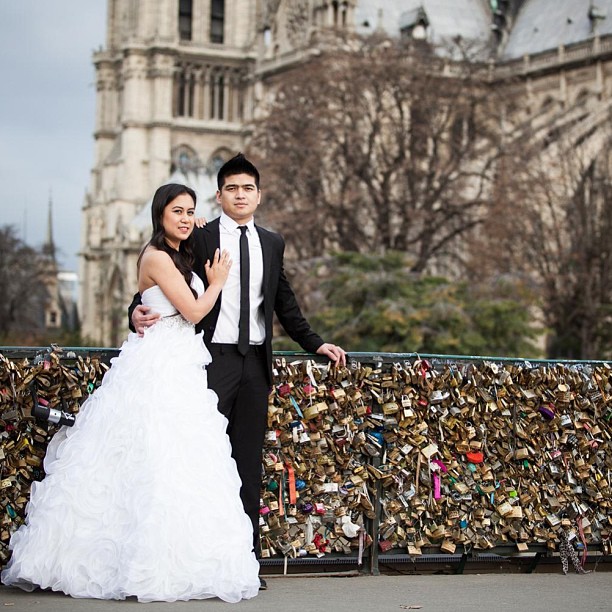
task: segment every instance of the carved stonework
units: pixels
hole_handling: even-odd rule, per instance
[[[286,30],[288,40],[295,46],[299,46],[305,42],[307,38],[307,32],[309,9],[309,0],[291,0],[287,2],[286,17]]]
[[[274,20],[280,4],[280,0],[267,0],[264,2],[263,21],[263,28],[270,28]]]

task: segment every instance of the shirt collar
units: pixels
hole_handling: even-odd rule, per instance
[[[222,211],[220,218],[220,224],[229,232],[235,232],[240,225],[245,225],[248,229],[249,233],[253,234],[255,231],[254,219],[253,218],[245,224],[239,224]]]

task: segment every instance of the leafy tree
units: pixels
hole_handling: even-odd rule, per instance
[[[321,285],[321,293],[316,300],[318,304],[308,315],[313,325],[326,339],[340,344],[350,351],[416,353],[534,357],[539,354],[533,340],[539,331],[533,327],[529,306],[532,295],[502,278],[493,286],[478,286],[463,282],[452,282],[444,278],[420,275],[411,271],[411,262],[405,254],[389,251],[383,256],[354,253],[337,254],[326,265],[328,277]],[[289,345],[279,343],[278,348]]]

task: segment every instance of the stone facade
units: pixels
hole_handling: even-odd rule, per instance
[[[126,334],[126,308],[136,288],[136,259],[147,234],[130,223],[151,197],[156,187],[167,180],[177,167],[205,170],[241,147],[244,140],[245,126],[251,114],[252,86],[248,78],[254,62],[256,3],[230,0],[224,3],[223,42],[212,42],[211,0],[203,0],[187,3],[170,0],[143,2],[131,0],[109,0],[106,48],[94,54],[97,79],[97,104],[95,138],[95,161],[83,214],[81,274],[82,287],[81,310],[84,337],[99,345],[117,345]],[[179,5],[191,4],[190,14],[179,17]]]
[[[94,53],[97,93],[94,166],[83,210],[80,275],[82,335],[93,345],[118,346],[127,333],[126,309],[136,289],[136,260],[150,230],[141,223],[155,188],[173,176],[214,191],[214,177],[219,164],[242,148],[248,139],[250,126],[270,94],[270,83],[289,69],[295,69],[324,42],[326,33],[365,33],[383,29],[392,35],[410,35],[433,40],[438,32],[452,33],[451,27],[464,28],[456,34],[482,33],[485,20],[492,25],[482,42],[489,52],[496,79],[520,77],[520,87],[525,87],[525,106],[517,111],[533,117],[560,108],[575,113],[576,103],[584,110],[571,129],[588,132],[607,122],[612,88],[612,34],[600,25],[612,16],[582,16],[593,24],[589,36],[578,30],[571,41],[544,41],[544,48],[520,57],[520,30],[529,27],[520,16],[535,4],[546,5],[545,0],[508,1],[461,0],[463,21],[448,18],[456,0],[445,7],[443,1],[315,0],[108,0],[106,47]],[[395,31],[388,16],[398,21]],[[513,54],[504,56],[504,49],[513,49]],[[213,193],[199,193],[206,199]]]

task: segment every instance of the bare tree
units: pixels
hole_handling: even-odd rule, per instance
[[[300,258],[309,258],[331,250],[383,253],[389,248],[410,254],[413,272],[422,272],[435,264],[438,271],[454,264],[461,238],[480,223],[489,198],[499,146],[500,123],[495,91],[488,86],[486,69],[466,56],[451,60],[448,55],[436,54],[431,47],[372,38],[350,48],[322,54],[283,79],[264,119],[256,125],[250,147],[252,155],[259,158],[265,180],[266,198],[262,211],[268,223],[284,233]]]
[[[558,134],[558,124],[554,117],[548,125],[547,133],[557,132],[554,140],[530,136],[530,142],[518,137],[503,165],[499,163],[494,205],[483,236],[484,251],[475,260],[482,275],[505,273],[521,277],[533,285],[540,296],[543,322],[548,330],[547,355],[552,358],[596,359],[609,358],[612,354],[612,158],[610,151],[612,138],[601,139],[602,129],[595,133],[598,138],[571,140]]]
[[[43,260],[41,254],[25,244],[18,238],[13,227],[5,226],[0,229],[0,338],[5,343],[8,339],[20,341],[41,331],[44,326],[44,303],[46,296],[46,291],[42,282]]]

